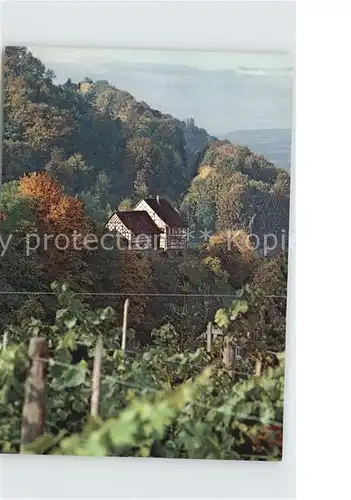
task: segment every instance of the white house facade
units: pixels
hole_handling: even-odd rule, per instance
[[[154,249],[156,250],[160,248],[160,237],[161,231],[145,211],[136,212],[132,211],[114,212],[104,226],[109,230],[119,235],[122,246],[126,246],[130,249],[143,250]],[[124,240],[127,245],[122,245]]]
[[[161,231],[160,240],[160,248],[164,250],[185,250],[187,247],[187,227],[180,215],[172,206],[168,201],[159,197],[154,198],[149,198],[141,200],[134,208],[134,211],[143,211],[147,212],[153,221]]]

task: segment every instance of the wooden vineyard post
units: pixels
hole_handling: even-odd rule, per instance
[[[37,439],[44,433],[45,419],[45,369],[46,359],[48,355],[48,349],[47,340],[44,338],[34,337],[30,341],[28,354],[31,360],[31,364],[25,384],[25,392],[22,416],[21,437],[21,452],[25,451],[25,447]]]
[[[212,324],[210,321],[207,326],[207,352],[209,353],[211,352],[212,340]]]
[[[8,334],[6,331],[3,335],[3,339],[2,344],[3,350],[5,350],[7,346],[8,340]]]
[[[236,346],[231,345],[232,353],[232,378],[235,383],[236,377]]]
[[[261,359],[257,358],[256,357],[255,370],[255,377],[259,377],[261,374],[261,370],[262,364]]]
[[[235,346],[233,346],[230,340],[231,340],[229,336],[224,337],[224,344],[223,348],[222,359],[223,363],[231,378],[235,381],[236,357],[236,351]]]
[[[122,339],[121,348],[124,352],[126,348],[127,324],[128,312],[129,303],[129,299],[128,297],[125,301],[124,306],[123,320],[122,335]]]
[[[101,370],[102,352],[103,346],[101,337],[99,337],[97,341],[96,346],[94,360],[93,372],[92,385],[91,410],[91,416],[97,417],[99,412],[100,386]]]

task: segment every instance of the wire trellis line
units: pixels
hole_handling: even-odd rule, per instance
[[[57,365],[58,366],[81,369],[83,369],[77,365],[57,361],[53,358],[35,358],[39,361],[48,363],[51,366]],[[210,364],[206,365],[194,365],[191,363],[179,363],[175,360],[165,360],[165,362],[170,364],[174,364],[178,363],[180,367],[181,366],[191,366],[194,368],[204,369],[211,365]],[[250,374],[244,372],[236,371],[232,373],[234,373],[238,375],[246,376],[250,376]],[[88,371],[87,367],[83,367],[84,371]],[[106,374],[105,378],[110,377],[112,376]],[[128,351],[126,352],[130,352],[132,351]]]
[[[225,297],[240,300],[244,299],[242,295],[232,294],[163,294],[124,292],[74,292],[74,295],[79,296],[109,296],[132,297],[197,297],[212,298]],[[55,292],[31,291],[0,291],[0,295],[57,295]],[[265,298],[276,298],[287,299],[287,296],[283,295],[266,295]]]
[[[111,375],[104,375],[101,380],[108,380],[117,384],[131,388],[137,389],[141,391],[155,392],[164,391],[167,389],[160,387],[156,387],[142,386],[138,384],[124,380],[118,378]],[[284,426],[282,423],[274,420],[268,419],[263,420],[259,417],[252,416],[248,415],[242,415],[233,413],[233,417],[238,420],[249,420],[259,422],[264,425],[274,425],[280,427]],[[37,357],[36,360],[37,361],[45,362],[52,366],[56,365],[69,368],[74,368],[79,369],[78,365],[74,365],[62,362],[58,362],[52,358],[43,358]],[[227,415],[229,408],[227,410],[219,408],[212,408],[202,404],[198,402],[193,402],[192,404],[197,407],[204,409],[208,411],[214,411],[223,414]],[[86,367],[83,367],[83,370],[88,371]]]
[[[189,362],[182,362],[175,360],[166,359],[162,362],[169,364],[178,364],[178,366],[190,366],[194,368],[198,368],[203,369],[210,365],[200,365]],[[127,349],[124,350],[120,349],[114,349],[120,351],[123,355],[126,354],[135,356],[142,355],[148,351],[141,351],[143,350],[135,351]],[[233,374],[243,376],[249,377],[253,374],[246,372],[239,371],[235,371]],[[276,356],[278,354],[272,351],[271,351],[265,351],[267,354]],[[86,346],[85,342],[77,341],[76,340],[76,344],[79,345]],[[240,345],[245,347],[245,344]]]

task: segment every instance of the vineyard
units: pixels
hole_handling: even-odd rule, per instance
[[[284,356],[278,355],[275,364],[261,354],[256,346],[247,348],[251,355],[262,359],[262,372],[245,376],[228,364],[221,354],[229,348],[240,323],[247,321],[251,303],[244,299],[235,301],[229,309],[218,310],[213,321],[224,329],[226,335],[215,340],[209,353],[203,340],[197,346],[180,343],[176,330],[169,323],[153,331],[151,344],[143,348],[136,342],[133,330],[127,330],[127,348],[121,349],[122,328],[116,327],[115,311],[111,308],[92,310],[66,287],[57,285],[52,288],[60,305],[51,323],[31,318],[24,319],[20,326],[7,327],[0,353],[0,450],[4,453],[29,453],[107,456],[122,456],[257,460],[279,460],[282,456],[283,399],[284,383]],[[42,403],[45,408],[41,435],[36,440],[22,439],[26,432],[31,434],[36,423],[26,421],[27,409],[40,398],[26,380],[31,366],[37,374],[43,366],[44,394]],[[33,360],[28,349],[29,339],[43,341],[48,351]],[[96,379],[96,358],[99,346],[102,348],[98,379]]]
[[[191,116],[183,121],[164,110],[155,109],[105,80],[92,80],[88,75],[83,81],[58,83],[54,73],[26,47],[7,47],[4,54],[4,127],[2,150],[3,171],[0,205],[0,449],[1,453],[23,453],[254,460],[281,460],[282,454],[283,403],[290,192],[290,173],[244,145],[218,139],[199,126]],[[160,238],[156,248],[139,251],[137,247],[120,245],[118,235],[126,236],[129,244],[143,234]]]

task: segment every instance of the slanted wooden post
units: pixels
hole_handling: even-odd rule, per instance
[[[125,301],[124,306],[123,320],[122,335],[122,339],[121,348],[124,352],[126,347],[127,325],[128,310],[129,304],[129,299],[128,297]]]
[[[212,340],[212,324],[210,321],[207,326],[207,352],[209,353],[211,352]]]
[[[260,358],[256,358],[255,369],[255,377],[259,377],[261,375],[261,371],[262,363]]]
[[[231,339],[229,336],[225,336],[224,341],[224,343],[222,355],[222,359],[223,363],[231,378],[235,381],[236,358],[236,350],[234,345],[232,344]]]
[[[25,384],[25,392],[22,416],[21,439],[21,452],[25,451],[25,447],[37,439],[44,433],[45,419],[45,375],[46,361],[48,354],[48,347],[46,338],[35,337],[30,340],[29,349],[28,353],[31,360],[31,364]]]
[[[3,335],[3,340],[2,344],[3,350],[5,350],[7,346],[8,340],[8,332],[5,332]]]
[[[91,416],[96,417],[98,416],[99,408],[100,383],[101,371],[102,350],[103,346],[101,337],[99,337],[97,341],[96,346],[94,360],[93,372],[92,385],[91,410]]]
[[[233,346],[232,344],[232,378],[235,383],[236,377],[236,360],[237,362],[236,355],[236,346]]]

